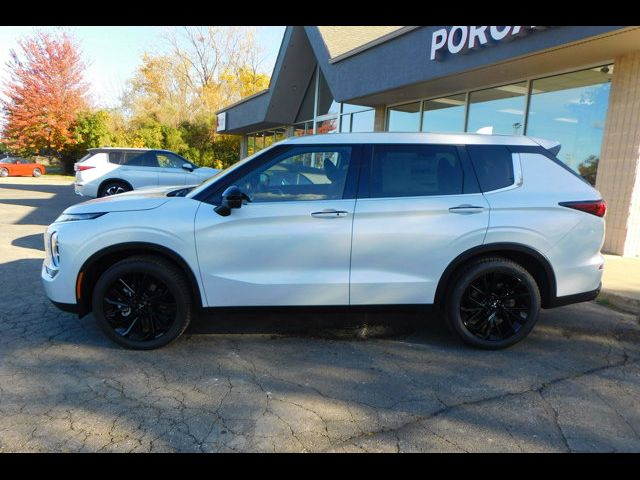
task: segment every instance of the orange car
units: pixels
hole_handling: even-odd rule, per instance
[[[43,165],[29,159],[14,157],[8,157],[0,159],[0,177],[29,175],[34,177],[38,177],[41,175],[46,173],[45,167]]]

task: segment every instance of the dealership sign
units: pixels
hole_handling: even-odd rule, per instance
[[[527,35],[529,32],[546,28],[537,26],[451,26],[453,27],[440,29],[433,32],[432,37],[430,56],[430,60],[442,60],[445,52],[452,54],[464,53],[500,42],[504,42]]]
[[[216,131],[219,132],[224,131],[226,128],[226,112],[222,112],[217,114],[217,126]]]

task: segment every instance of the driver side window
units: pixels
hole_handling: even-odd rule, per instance
[[[270,202],[324,200],[341,199],[345,188],[347,173],[351,157],[351,147],[296,147],[278,156],[271,161],[234,182],[253,202]]]
[[[183,159],[177,156],[170,153],[164,152],[157,152],[156,156],[160,168],[169,168],[180,169],[187,162]]]

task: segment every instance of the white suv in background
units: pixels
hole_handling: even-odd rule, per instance
[[[74,185],[76,194],[89,197],[100,197],[112,195],[150,186],[186,185],[196,185],[215,174],[218,170],[206,167],[199,167],[173,152],[165,150],[126,148],[105,148],[88,149],[89,153],[75,164],[76,179]]]
[[[539,310],[593,299],[599,293],[602,273],[605,205],[598,192],[556,158],[559,144],[527,137],[456,134],[369,133],[308,136],[284,140],[230,167],[197,187],[126,193],[71,206],[46,230],[42,280],[48,297],[62,309],[84,315],[91,311],[108,337],[127,348],[158,348],[179,337],[198,310],[234,307],[308,307],[436,306],[461,340],[481,348],[504,348],[526,337],[537,321]]]

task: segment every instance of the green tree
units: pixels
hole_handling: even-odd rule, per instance
[[[595,155],[591,155],[578,166],[579,174],[592,185],[595,185],[596,181],[597,170],[599,161],[599,157]]]

